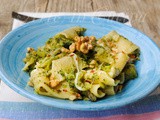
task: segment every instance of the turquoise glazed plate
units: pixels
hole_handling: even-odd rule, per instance
[[[24,96],[36,101],[47,105],[65,109],[86,110],[88,111],[93,110],[101,110],[114,108],[122,106],[136,101],[142,98],[147,95],[152,91],[159,85],[160,81],[160,50],[152,40],[145,35],[139,31],[133,28],[123,24],[113,21],[100,18],[89,17],[79,16],[61,16],[55,17],[42,19],[31,22],[24,25],[12,31],[5,36],[2,40],[0,44],[0,76],[3,81],[16,92]],[[120,34],[124,36],[140,47],[141,52],[140,59],[141,60],[136,63],[136,67],[138,71],[138,78],[133,80],[129,81],[121,92],[114,96],[106,97],[95,102],[86,101],[82,100],[74,101],[64,100],[48,97],[42,96],[35,94],[33,88],[27,86],[27,82],[29,78],[28,74],[22,71],[24,64],[22,61],[25,56],[27,46],[28,47],[34,47],[35,49],[39,46],[42,46],[46,40],[53,36],[57,33],[65,29],[69,28],[74,26],[79,26],[87,28],[85,35],[93,35],[97,37],[97,38],[101,37],[106,34],[112,30],[116,30]]]

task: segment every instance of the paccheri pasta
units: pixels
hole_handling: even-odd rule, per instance
[[[128,80],[136,78],[137,76],[135,65],[134,66],[135,61],[139,60],[140,51],[139,47],[127,39],[120,35],[116,31],[112,31],[108,34],[97,40],[94,36],[83,36],[83,34],[87,29],[76,26],[63,31],[57,34],[46,42],[45,45],[40,47],[36,49],[28,47],[26,56],[24,59],[25,66],[24,66],[23,70],[30,73],[30,78],[28,84],[33,87],[36,93],[43,95],[57,98],[73,100],[80,99],[95,101],[99,98],[109,95],[114,95],[118,92],[121,91],[124,85]]]

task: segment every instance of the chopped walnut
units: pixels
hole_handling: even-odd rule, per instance
[[[79,50],[85,54],[88,53],[89,49],[88,51],[88,44],[87,43],[83,43],[80,45],[80,49]]]
[[[86,54],[90,51],[89,50],[93,49],[93,44],[96,39],[94,36],[89,36],[91,37],[85,36],[86,37],[81,36],[81,37],[76,36],[74,39],[75,41],[75,50],[80,51],[85,54]]]
[[[53,88],[57,86],[60,82],[59,80],[50,80],[49,84],[51,88],[52,87]]]
[[[50,76],[49,86],[53,88],[57,86],[60,82],[59,80],[55,79],[55,78],[53,74]]]
[[[89,37],[87,36],[83,37],[82,35],[81,37],[81,41],[84,42],[88,42],[89,41]]]

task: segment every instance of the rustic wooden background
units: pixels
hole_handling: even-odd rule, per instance
[[[35,12],[84,12],[103,11],[101,10],[110,11],[124,12],[126,13],[130,16],[132,25],[136,28],[148,35],[148,36],[154,40],[159,47],[160,47],[160,0],[0,0],[0,39],[11,30],[12,22],[11,13],[12,11],[16,11]]]

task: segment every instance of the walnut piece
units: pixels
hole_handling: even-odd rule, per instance
[[[53,74],[50,76],[49,86],[53,88],[57,86],[61,81],[57,79],[56,80]]]
[[[51,88],[52,87],[53,88],[57,86],[60,82],[61,81],[55,80],[50,80],[49,84]]]
[[[82,53],[86,54],[90,51],[88,50],[92,50],[94,46],[93,44],[95,41],[96,40],[94,36],[89,36],[91,37],[85,36],[86,37],[80,36],[81,37],[77,36],[74,38],[75,42],[75,50],[82,52]]]
[[[85,43],[83,43],[80,45],[80,49],[79,50],[85,54],[87,54],[89,50],[88,49],[88,45],[85,41]]]
[[[80,36],[76,36],[74,39],[75,42],[70,45],[69,48],[69,49],[63,47],[61,48],[61,52],[72,53],[76,50],[81,52],[85,54],[86,54],[90,51],[88,50],[92,50],[94,46],[93,44],[95,43],[96,38],[93,36],[89,36],[91,37],[85,36],[86,37],[82,36],[78,37]]]

